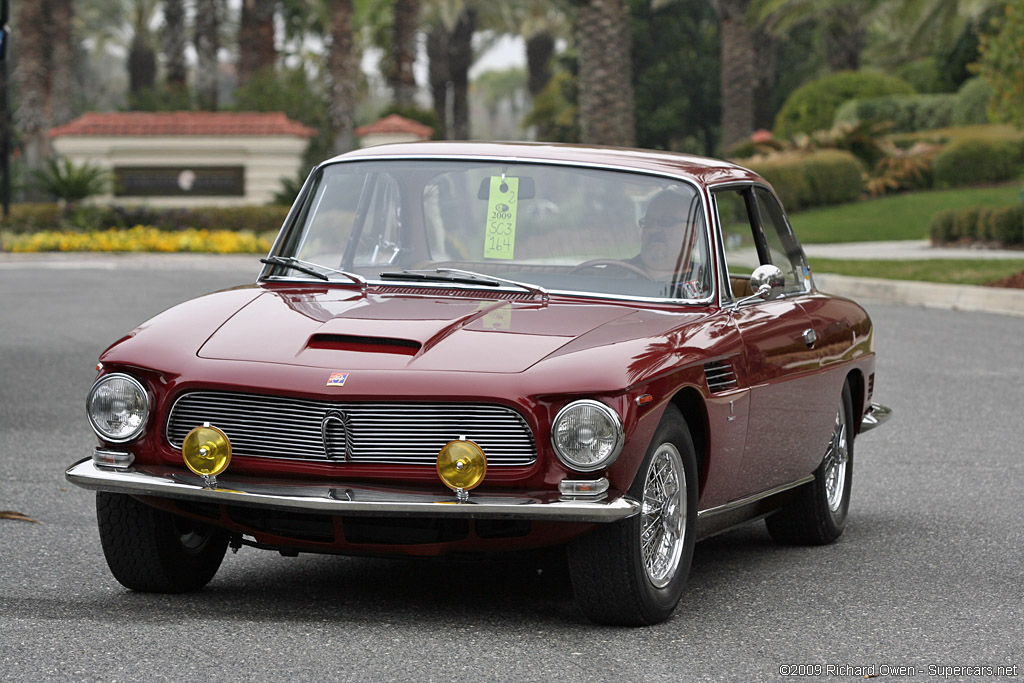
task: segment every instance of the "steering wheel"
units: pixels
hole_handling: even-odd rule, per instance
[[[568,274],[573,274],[587,269],[605,266],[610,266],[619,268],[639,277],[646,280],[651,280],[650,276],[640,268],[628,262],[612,259],[593,259],[584,262],[571,269]]]

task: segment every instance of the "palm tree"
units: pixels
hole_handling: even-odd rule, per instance
[[[330,77],[330,90],[328,116],[334,135],[334,153],[339,154],[352,150],[355,145],[354,135],[359,62],[355,44],[353,26],[353,0],[330,0],[330,29],[331,39],[328,57],[328,69]]]
[[[394,0],[391,39],[390,63],[387,78],[392,93],[394,105],[406,107],[415,105],[416,83],[413,68],[415,64],[420,13],[420,0]]]
[[[275,26],[276,0],[243,0],[241,8],[240,22],[238,34],[238,44],[239,54],[237,68],[238,83],[240,88],[246,86],[258,70],[265,68],[271,68],[275,65],[277,55],[275,47]]]
[[[162,45],[166,66],[166,83],[169,89],[177,93],[185,93],[187,86],[187,74],[185,58],[185,51],[187,43],[186,33],[184,0],[164,0],[163,5],[164,23],[162,31]]]
[[[468,98],[469,82],[468,73],[473,61],[472,37],[476,29],[478,11],[475,0],[436,0],[425,7],[429,10],[428,19],[427,52],[429,63],[429,78],[434,108],[439,120],[439,137],[447,139],[469,139],[470,133]],[[450,109],[451,115],[450,124],[448,114]]]
[[[73,56],[74,44],[73,31],[74,9],[72,0],[47,0],[51,18],[51,27],[49,38],[51,45],[52,89],[51,93],[53,126],[65,123],[74,117],[73,104],[73,94],[75,90],[73,67],[75,61]]]
[[[201,110],[215,111],[218,107],[218,59],[217,55],[220,45],[219,32],[221,4],[219,0],[196,0],[195,37],[195,46],[198,58],[197,69],[197,99]]]
[[[892,4],[877,0],[846,0],[840,3],[833,0],[754,0],[751,12],[756,21],[764,22],[769,33],[780,36],[799,24],[808,21],[816,21],[822,33],[822,40],[826,48],[826,61],[831,71],[859,69],[861,56],[867,41],[868,30],[879,9]]]
[[[582,142],[623,146],[633,146],[635,142],[634,98],[631,77],[631,35],[628,9],[623,0],[579,0],[575,23],[579,57],[579,113],[580,135]]]
[[[48,36],[48,8],[46,2],[29,2],[14,4],[16,14],[13,22],[18,28],[20,35],[18,62],[12,78],[18,94],[18,107],[15,113],[16,124],[21,136],[25,162],[29,169],[39,169],[50,154],[47,132],[52,123],[52,77],[51,63],[52,55]]]
[[[752,27],[747,15],[750,7],[750,0],[714,0],[713,4],[720,23],[721,49],[721,74],[722,120],[721,144],[724,149],[749,136],[755,129],[755,91],[758,85],[757,68],[756,30]]]

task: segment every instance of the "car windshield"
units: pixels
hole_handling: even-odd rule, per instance
[[[695,187],[679,179],[636,173],[564,165],[465,160],[376,160],[332,163],[318,169],[293,223],[276,251],[275,277],[308,278],[308,272],[281,262],[285,258],[306,268],[315,267],[329,280],[346,280],[339,271],[363,277],[371,283],[405,281],[441,287],[512,286],[510,280],[556,292],[701,301],[711,295],[708,240],[703,205]]]

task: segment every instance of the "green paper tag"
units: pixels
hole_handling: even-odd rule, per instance
[[[485,232],[484,258],[513,259],[517,216],[518,178],[491,177]]]

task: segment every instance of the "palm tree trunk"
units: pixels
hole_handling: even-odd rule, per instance
[[[450,79],[449,52],[450,34],[440,21],[431,27],[427,35],[428,75],[434,110],[438,118],[438,129],[437,134],[439,139],[450,139],[448,127],[448,88]]]
[[[452,85],[453,107],[453,138],[463,140],[470,139],[470,122],[468,98],[469,84],[468,73],[473,60],[472,46],[471,42],[476,23],[476,10],[467,6],[463,10],[452,34],[449,53],[450,75]]]
[[[634,98],[631,77],[631,29],[628,8],[622,0],[582,0],[576,18],[576,30],[579,49],[579,120],[581,141],[587,143],[626,146],[635,146],[635,129]]]
[[[721,68],[722,116],[721,147],[725,149],[749,136],[754,130],[755,105],[754,96],[756,85],[754,34],[747,23],[746,14],[751,0],[714,0],[714,6],[720,22],[722,63]]]
[[[866,40],[866,32],[855,8],[837,6],[828,11],[824,18],[823,29],[823,37],[826,48],[826,60],[831,71],[852,70],[858,70],[860,63],[860,56],[865,46]]]
[[[336,155],[355,149],[354,137],[357,83],[359,64],[355,48],[353,29],[353,0],[330,0],[331,32],[331,44],[328,59],[328,66],[331,79],[328,116],[334,136],[333,150]]]
[[[164,0],[163,5],[164,21],[162,46],[167,68],[166,82],[169,89],[176,93],[184,93],[187,86],[187,74],[185,58],[185,51],[187,42],[185,21],[184,0]]]
[[[391,63],[388,78],[388,83],[393,95],[394,104],[403,107],[414,106],[417,87],[414,72],[416,56],[420,8],[420,0],[395,0],[393,11],[394,15],[392,27]]]
[[[25,163],[29,170],[41,169],[44,161],[51,154],[47,132],[52,124],[52,75],[49,30],[48,2],[41,1],[13,3],[17,14],[14,24],[19,27],[19,46],[17,66],[13,75],[13,80],[19,96],[15,118],[21,137]]]
[[[52,19],[51,28],[51,46],[52,88],[51,94],[52,108],[52,125],[60,125],[74,118],[74,103],[75,81],[73,69],[75,62],[72,23],[73,25],[74,11],[72,0],[49,0],[49,6]]]
[[[195,43],[198,58],[197,71],[197,98],[200,109],[214,111],[218,109],[218,79],[219,21],[219,0],[196,0]]]
[[[249,84],[254,74],[261,69],[273,67],[276,62],[276,57],[274,21],[276,6],[275,0],[243,0],[238,37],[239,58],[237,66],[239,87],[243,87]]]

